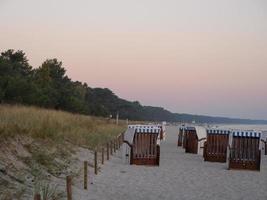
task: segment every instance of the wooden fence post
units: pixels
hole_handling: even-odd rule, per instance
[[[87,187],[88,183],[87,185],[88,181],[88,162],[86,161],[84,161],[84,189],[87,190]]]
[[[265,146],[265,155],[267,155],[267,141],[266,139]]]
[[[120,149],[121,143],[121,133],[118,138],[118,146]]]
[[[41,200],[41,195],[39,194],[35,194],[34,196],[34,200]]]
[[[113,155],[113,149],[112,145],[113,145],[111,140],[110,142],[110,154]]]
[[[121,142],[120,140],[122,146],[124,139],[124,133],[122,133],[121,136]]]
[[[107,143],[107,160],[109,160],[109,143]]]
[[[113,142],[114,154],[116,151],[116,139],[115,138]]]
[[[104,163],[104,147],[102,147],[102,166]]]
[[[72,180],[71,176],[67,176],[66,179],[66,185],[67,189],[66,187],[67,191],[67,200],[72,200],[72,185],[71,187],[72,183],[71,184]]]
[[[156,157],[157,161],[156,160],[158,167],[160,163],[160,147],[158,144],[156,147],[157,159]]]
[[[97,152],[95,149],[94,158],[94,169],[96,176],[98,172],[98,171],[97,167],[98,169],[97,162]]]

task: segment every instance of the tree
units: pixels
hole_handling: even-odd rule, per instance
[[[39,97],[37,101],[38,105],[46,107],[55,108],[57,109],[63,107],[59,104],[61,104],[62,98],[64,98],[65,97],[61,95],[63,90],[65,89],[64,86],[70,81],[69,79],[65,74],[66,70],[62,67],[62,62],[57,61],[57,59],[47,59],[41,66],[35,70],[34,71],[34,81],[38,88]]]
[[[24,52],[20,51],[8,50],[1,53],[0,60],[0,102],[17,103],[23,103],[28,104],[32,103],[31,101],[31,97],[34,92],[33,91],[34,87],[31,82],[32,74],[32,68],[29,64]]]
[[[10,69],[10,64],[8,68],[9,69],[5,68],[9,71],[9,73],[13,73],[17,75],[27,76],[31,74],[32,70],[32,67],[29,65],[27,57],[26,57],[24,52],[20,50],[16,51],[12,50],[14,49],[10,49],[6,51],[1,53],[1,59],[11,64],[12,67]],[[5,66],[1,66],[4,68],[6,67]]]

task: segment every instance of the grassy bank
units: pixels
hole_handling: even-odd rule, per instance
[[[120,133],[126,128],[126,123],[121,121],[121,125],[116,125],[112,119],[112,121],[107,119],[81,115],[68,113],[67,112],[44,109],[33,107],[0,105],[0,137],[13,137],[19,135],[26,135],[36,139],[44,139],[51,140],[58,143],[64,142],[66,141],[79,146],[85,146],[89,148],[93,148],[96,146],[106,142]]]
[[[19,199],[32,199],[33,191],[39,191],[49,190],[49,192],[56,192],[57,195],[64,191],[65,187],[52,191],[56,184],[63,185],[67,174],[72,174],[78,184],[81,176],[83,161],[88,160],[89,166],[93,167],[92,149],[109,141],[117,136],[126,129],[126,125],[125,121],[120,121],[119,125],[116,125],[114,120],[107,119],[75,114],[59,111],[44,109],[33,107],[4,105],[0,105],[0,196],[0,200]],[[54,196],[50,198],[41,198],[44,199],[53,199],[57,200],[62,199]]]

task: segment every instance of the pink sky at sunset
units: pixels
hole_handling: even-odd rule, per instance
[[[67,69],[67,75],[73,79],[88,83],[92,87],[107,87],[120,97],[130,100],[137,100],[146,105],[161,106],[173,112],[260,119],[267,119],[267,4],[265,0],[243,1],[215,1],[210,0],[198,1],[176,1],[172,0],[160,1],[145,0],[141,1],[104,0],[98,1],[51,1],[37,2],[33,0],[20,1],[16,0],[0,0],[0,52],[9,49],[21,49],[27,54],[30,64],[37,68],[46,58],[57,58],[63,62],[63,66]]]

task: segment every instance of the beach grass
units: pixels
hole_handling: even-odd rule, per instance
[[[24,106],[16,105],[0,105],[0,137],[7,138],[18,136],[28,136],[35,139],[50,140],[57,143],[69,142],[75,145],[91,148],[91,149],[108,141],[117,136],[126,129],[126,125],[125,121],[120,121],[119,125],[116,125],[114,120],[108,120],[108,119],[69,113],[68,112]]]

